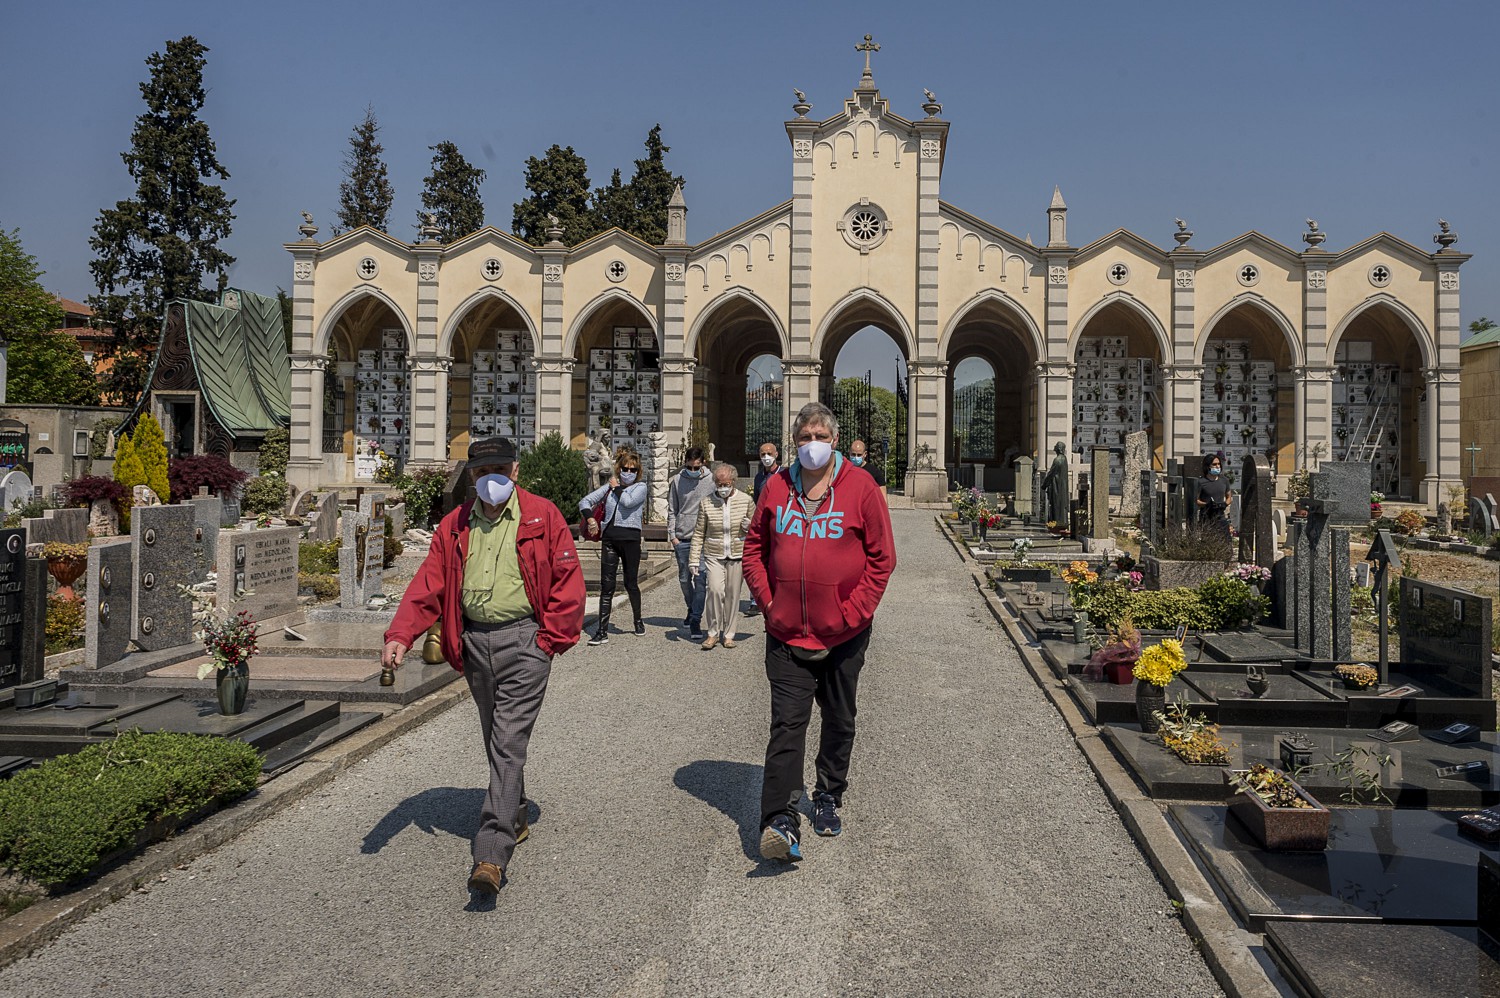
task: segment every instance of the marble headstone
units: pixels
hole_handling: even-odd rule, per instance
[[[1034,463],[1030,457],[1024,455],[1015,459],[1015,488],[1014,507],[1016,516],[1024,518],[1034,515],[1034,508],[1030,485],[1033,481]]]
[[[133,586],[132,542],[130,538],[122,537],[97,541],[89,547],[85,607],[85,665],[92,669],[102,668],[120,660],[129,650],[132,618]]]
[[[80,507],[48,510],[40,518],[26,518],[21,521],[21,528],[26,531],[27,543],[31,545],[55,542],[75,544],[87,542],[88,536],[89,510]]]
[[[1401,645],[1401,671],[1419,686],[1441,695],[1471,697],[1488,700],[1492,694],[1491,642],[1492,622],[1492,601],[1468,591],[1403,576],[1400,580],[1400,600],[1399,629]]]
[[[1314,658],[1347,660],[1351,649],[1349,542],[1349,529],[1333,526],[1330,519],[1314,507],[1296,541],[1294,630],[1296,647]]]
[[[240,498],[236,496],[222,498],[220,526],[225,527],[236,527],[239,521],[243,510]]]
[[[1161,501],[1156,472],[1148,469],[1140,473],[1139,493],[1140,501],[1139,517],[1142,530],[1148,543],[1156,546],[1160,541]]]
[[[10,514],[14,510],[17,503],[24,503],[32,498],[33,483],[24,470],[15,469],[0,477],[0,501],[4,514]]]
[[[1369,462],[1324,461],[1310,479],[1311,501],[1323,501],[1325,514],[1335,526],[1367,525],[1369,521],[1369,498],[1371,490],[1371,467]]]
[[[1042,483],[1044,473],[1039,469],[1033,469],[1032,478],[1032,519],[1044,522],[1043,518],[1046,514]]]
[[[196,519],[194,508],[184,505],[159,505],[134,508],[131,517],[134,599],[130,638],[144,650],[153,651],[189,644],[193,638],[192,603],[176,590],[178,584],[191,585],[203,581],[206,574],[199,545],[195,543]]]
[[[384,519],[370,520],[362,513],[346,512],[342,519],[343,536],[339,553],[340,581],[340,605],[345,608],[363,608],[370,597],[383,591]]]
[[[1470,517],[1468,527],[1471,532],[1482,532],[1487,539],[1496,531],[1496,526],[1493,516],[1484,499],[1476,497],[1469,500],[1468,507]]]
[[[280,527],[242,531],[224,531],[220,539],[226,570],[219,577],[220,594],[229,594],[227,604],[232,611],[248,610],[257,621],[290,613],[297,609],[298,581],[298,548],[301,532],[299,527]]]
[[[1149,469],[1150,452],[1148,434],[1144,431],[1133,431],[1125,435],[1123,462],[1121,515],[1128,517],[1137,516],[1141,507],[1141,473]]]
[[[1090,529],[1090,536],[1095,539],[1108,539],[1110,535],[1109,504],[1110,454],[1108,448],[1094,447],[1091,454],[1091,484],[1089,517]]]
[[[89,520],[87,529],[95,538],[116,536],[119,532],[119,515],[113,502],[107,499],[96,499],[91,502],[89,509]]]
[[[1270,568],[1275,562],[1275,545],[1271,505],[1272,478],[1269,464],[1263,455],[1248,455],[1244,460],[1241,473],[1242,493],[1235,497],[1241,499],[1238,518],[1239,540],[1239,561]]]
[[[337,536],[338,496],[335,492],[317,493],[314,505],[307,517],[307,539],[312,542],[325,543],[335,540]]]
[[[394,538],[400,539],[405,533],[407,524],[406,509],[405,503],[396,503],[387,506],[386,515],[390,521]]]
[[[222,500],[216,496],[201,495],[186,502],[195,510],[194,542],[199,551],[205,573],[216,571],[219,533],[222,516]]]
[[[132,488],[132,507],[152,506],[161,504],[161,498],[147,485],[137,485]]]

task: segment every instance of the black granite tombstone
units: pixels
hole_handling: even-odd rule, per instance
[[[1436,693],[1489,700],[1493,690],[1491,660],[1492,600],[1464,590],[1405,577],[1400,580],[1400,599],[1401,671],[1411,681]]]
[[[26,532],[21,529],[0,530],[0,688],[13,687],[21,682],[23,651],[23,643],[27,636],[25,613],[27,572],[26,545]]]

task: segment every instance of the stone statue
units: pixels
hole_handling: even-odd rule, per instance
[[[1446,502],[1439,502],[1437,509],[1437,533],[1439,537],[1446,537],[1452,534],[1452,523],[1451,510],[1449,506]]]
[[[549,213],[546,217],[548,227],[555,229],[560,227],[560,220],[556,215]]]
[[[931,90],[924,88],[923,93],[927,101],[931,103],[937,103],[937,99]]]
[[[589,491],[594,491],[607,481],[612,471],[612,458],[608,442],[608,432],[601,429],[595,438],[591,439],[589,444],[583,453],[589,476]]]
[[[300,213],[305,223],[310,225],[314,223],[314,220],[312,214],[306,211],[301,211]]]
[[[796,100],[799,104],[806,103],[806,98],[804,93],[799,89],[793,88],[793,90]]]
[[[1050,468],[1043,478],[1041,483],[1047,506],[1045,518],[1062,526],[1067,524],[1069,517],[1069,471],[1066,445],[1060,441],[1054,445],[1054,458]]]

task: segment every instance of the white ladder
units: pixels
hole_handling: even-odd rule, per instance
[[[1380,386],[1380,392],[1374,400],[1375,406],[1373,411],[1366,419],[1362,419],[1351,437],[1351,442],[1346,449],[1345,460],[1350,460],[1358,449],[1358,461],[1370,461],[1380,446],[1383,430],[1380,418],[1389,401],[1391,383],[1387,382]],[[1368,428],[1365,422],[1368,418]]]

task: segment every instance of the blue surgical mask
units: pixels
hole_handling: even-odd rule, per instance
[[[855,466],[863,466],[865,462],[865,455],[853,455],[850,459]]]
[[[1219,476],[1222,473],[1222,469],[1214,467],[1209,469],[1209,475],[1215,477]]]
[[[626,471],[619,474],[618,478],[622,485],[631,485],[637,480],[637,474],[632,471]]]
[[[688,476],[694,478],[702,478],[706,470],[700,467],[695,469],[691,468],[684,468],[683,473]]]

